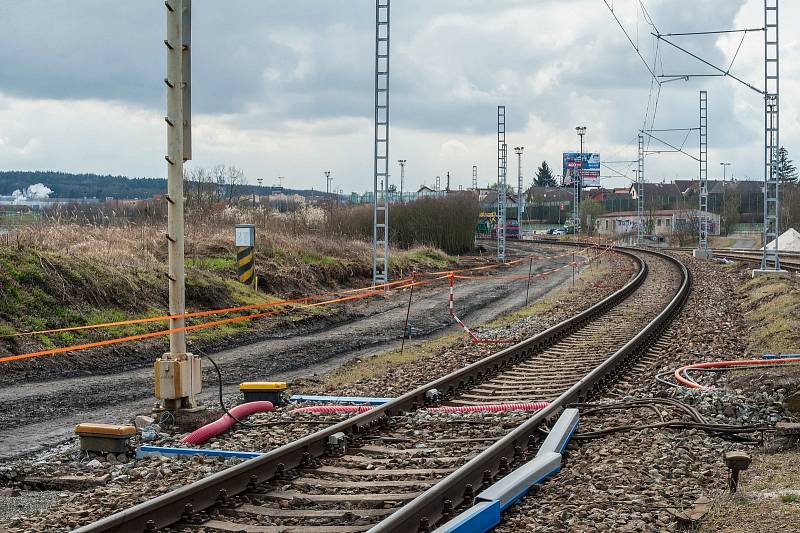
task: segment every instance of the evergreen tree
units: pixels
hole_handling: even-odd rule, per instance
[[[780,147],[778,154],[778,169],[777,167],[778,178],[780,182],[789,183],[794,183],[798,181],[798,171],[793,162],[788,156],[788,152],[784,147]]]
[[[534,181],[534,185],[541,187],[553,187],[557,186],[557,182],[549,166],[544,160],[537,170],[537,172]]]

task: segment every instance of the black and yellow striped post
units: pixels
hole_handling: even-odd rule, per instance
[[[239,224],[236,227],[237,264],[239,281],[247,285],[254,285],[255,279],[255,227],[251,224]]]
[[[240,282],[248,285],[252,285],[255,279],[254,272],[254,247],[237,247],[237,254],[238,274]]]

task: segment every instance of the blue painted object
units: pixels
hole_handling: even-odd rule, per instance
[[[306,401],[324,403],[345,403],[363,405],[382,405],[396,398],[359,397],[355,397],[341,396],[343,397],[329,396],[301,395],[292,395],[289,401],[296,402],[301,402]]]
[[[537,455],[553,452],[561,454],[579,425],[579,415],[577,409],[565,409],[561,416],[553,427],[537,453]]]
[[[477,498],[480,501],[498,501],[500,505],[500,510],[503,511],[528,492],[532,485],[540,483],[560,470],[561,454],[553,452],[538,455],[532,460],[524,464],[507,475],[487,489],[479,494]]]
[[[796,358],[800,358],[800,354],[765,354],[761,357],[764,359],[775,359]]]
[[[560,471],[562,453],[579,426],[579,414],[577,409],[565,409],[541,446],[534,459],[522,465],[476,496],[476,504],[436,529],[432,533],[484,533],[490,531],[501,522],[501,513],[529,491],[531,486],[540,483]]]
[[[194,455],[219,456],[229,458],[240,458],[251,459],[262,455],[261,453],[253,452],[209,449],[178,448],[170,447],[148,446],[139,446],[136,450],[136,458],[140,459],[146,456],[158,454],[163,455],[185,455],[189,456]]]
[[[501,523],[501,515],[500,502],[496,500],[478,502],[473,506],[436,529],[433,533],[475,533],[489,531]]]

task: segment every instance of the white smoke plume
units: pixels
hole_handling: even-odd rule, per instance
[[[15,205],[27,201],[43,200],[48,198],[53,191],[48,187],[41,183],[38,183],[33,185],[29,186],[22,190],[18,189],[12,193],[13,201]]]

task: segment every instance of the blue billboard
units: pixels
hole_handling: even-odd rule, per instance
[[[600,153],[592,153],[565,152],[563,155],[563,167],[562,171],[563,183],[566,187],[573,184],[573,178],[583,174],[583,185],[587,187],[600,187]]]

